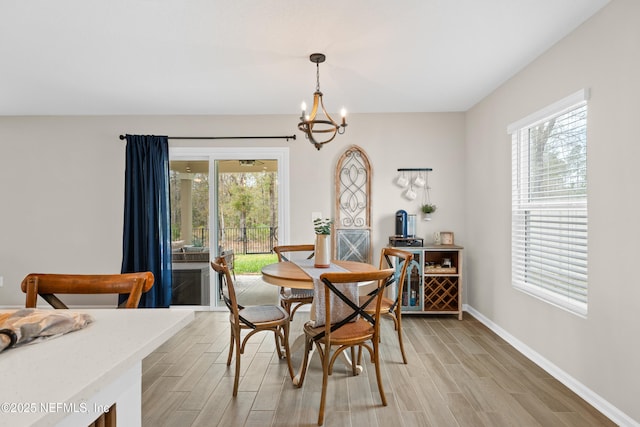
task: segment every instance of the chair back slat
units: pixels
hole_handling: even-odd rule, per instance
[[[315,249],[315,245],[311,244],[304,244],[300,245],[287,245],[275,246],[273,249],[277,255],[280,262],[285,261],[290,261],[294,258],[292,254],[297,253],[308,252],[308,254],[304,254],[301,256],[307,255],[305,259],[311,259],[314,257]]]
[[[227,307],[232,314],[237,313],[238,309],[238,305],[233,280],[232,281],[230,270],[226,260],[225,256],[220,256],[210,263],[212,267],[217,273],[220,280],[219,286],[220,285],[224,302]]]
[[[149,291],[154,283],[154,275],[150,272],[139,272],[135,273],[91,275],[85,274],[53,274],[31,273],[24,278],[21,284],[21,289],[26,295],[25,308],[36,308],[38,294],[55,309],[64,309],[69,308],[56,296],[60,294],[128,294],[128,298],[119,306],[125,308],[137,308],[142,294]]]
[[[237,295],[236,297],[235,286],[228,266],[224,256],[220,256],[210,263],[212,267],[219,275],[223,299],[233,318],[235,323],[238,324],[241,322],[252,328],[256,327],[249,321],[241,317],[239,313],[244,307],[238,304]]]

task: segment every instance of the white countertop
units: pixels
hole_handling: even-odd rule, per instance
[[[74,311],[88,313],[95,319],[88,327],[47,341],[6,350],[0,353],[0,404],[6,402],[20,404],[78,403],[86,401],[108,383],[122,375],[194,319],[193,310],[181,309],[79,309]],[[8,413],[4,405],[0,413],[0,426],[29,426],[54,424],[66,415],[64,411],[49,413],[39,410],[32,413]]]

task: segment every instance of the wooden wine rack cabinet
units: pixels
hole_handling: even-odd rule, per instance
[[[461,321],[462,317],[463,273],[463,247],[455,245],[431,245],[429,246],[408,248],[404,247],[398,249],[406,250],[414,254],[414,260],[409,267],[400,303],[404,314],[456,314]],[[443,265],[443,260],[450,260],[451,265]],[[396,266],[396,270],[398,273],[400,266]]]

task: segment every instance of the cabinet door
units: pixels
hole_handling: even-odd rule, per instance
[[[422,252],[414,252],[414,257],[407,268],[404,286],[400,295],[400,303],[403,311],[422,311]],[[402,267],[402,264],[396,266],[396,278],[398,278]]]

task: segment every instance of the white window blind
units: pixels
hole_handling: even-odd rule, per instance
[[[586,91],[582,91],[508,127],[512,137],[512,278],[513,286],[537,297],[581,315],[587,315],[587,299],[588,269],[587,155],[586,134],[587,118]]]

